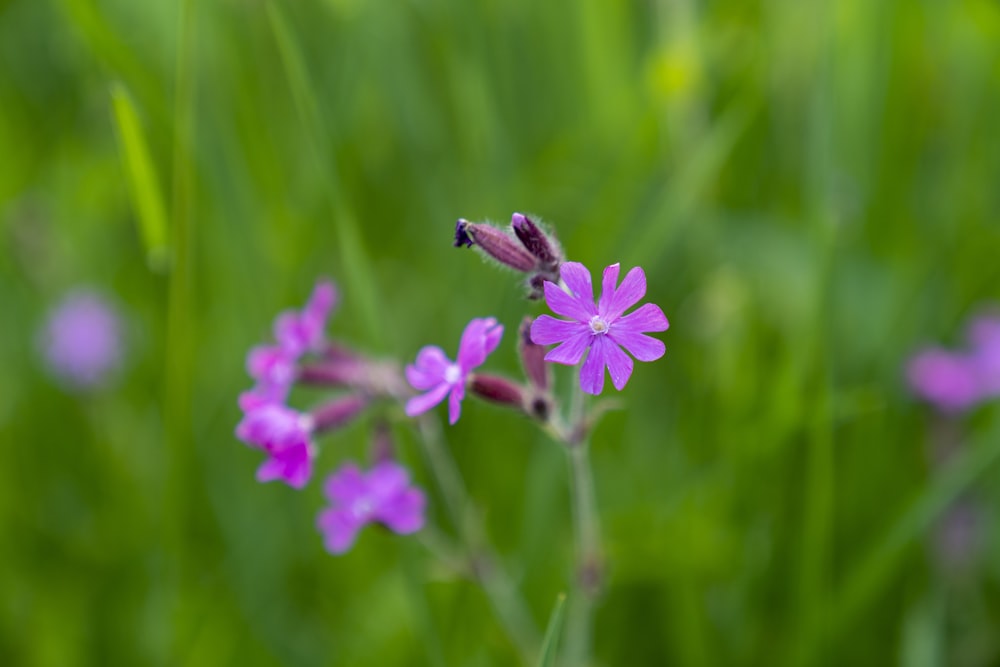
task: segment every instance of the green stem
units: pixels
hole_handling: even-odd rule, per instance
[[[444,443],[440,425],[432,416],[425,414],[417,419],[425,457],[441,491],[445,506],[466,551],[465,555],[469,569],[486,594],[498,619],[518,650],[524,663],[529,664],[537,652],[539,641],[538,632],[530,620],[530,613],[516,586],[503,567],[488,541],[477,513],[473,509],[460,474]]]

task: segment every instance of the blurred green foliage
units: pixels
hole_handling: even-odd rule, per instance
[[[979,665],[1000,661],[1000,541],[995,534],[1000,428],[994,408],[983,408],[961,425],[962,449],[953,468],[931,470],[932,415],[907,396],[900,369],[909,353],[928,340],[957,341],[967,314],[1000,295],[1000,7],[993,0],[533,2],[526,0],[1,0],[0,5],[0,412],[0,662],[6,665],[512,665],[516,655],[480,590],[437,567],[417,543],[368,529],[351,554],[326,555],[312,523],[321,503],[318,483],[301,492],[252,479],[259,456],[233,439],[246,349],[266,336],[274,313],[303,301],[317,276],[330,275],[344,288],[333,334],[373,353],[408,359],[427,342],[453,348],[467,319],[493,313],[509,328],[491,368],[517,373],[512,332],[527,310],[517,279],[449,246],[455,218],[506,220],[517,209],[552,220],[570,257],[597,269],[614,261],[646,267],[650,294],[672,320],[663,361],[639,365],[616,411],[597,428],[592,455],[611,577],[597,613],[596,658],[602,665]],[[566,473],[560,452],[523,419],[470,401],[448,440],[492,535],[542,627],[568,581],[571,542]],[[128,363],[114,389],[82,398],[63,392],[43,373],[34,342],[47,308],[78,283],[113,292],[128,318]],[[928,546],[939,518],[959,496],[980,502],[987,518],[983,549],[960,571],[941,566]],[[368,422],[324,440],[320,470],[365,454]],[[420,483],[431,485],[406,429],[397,430]]]

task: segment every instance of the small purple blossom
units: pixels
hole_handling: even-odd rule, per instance
[[[120,319],[114,307],[100,293],[87,289],[78,289],[65,297],[52,311],[45,325],[40,341],[43,355],[53,374],[71,388],[81,390],[91,389],[101,384],[120,363],[122,351],[122,335]]]
[[[320,513],[317,520],[317,527],[323,534],[326,547],[333,554],[342,554],[352,546],[360,529],[365,525],[373,522],[382,524],[397,534],[409,534],[420,530],[424,523],[425,496],[422,491],[410,485],[407,470],[393,461],[384,461],[375,465],[368,473],[364,473],[355,464],[348,464],[326,479],[324,493],[332,505]]]
[[[497,348],[503,333],[503,326],[498,324],[496,318],[478,318],[470,321],[462,334],[456,363],[448,359],[441,348],[436,346],[426,346],[419,351],[415,364],[406,367],[406,377],[415,390],[428,392],[412,398],[406,404],[405,411],[407,415],[413,417],[425,412],[444,400],[445,396],[449,396],[449,424],[455,424],[459,418],[467,380],[472,370],[484,363],[488,355]]]
[[[971,347],[971,362],[975,367],[983,398],[992,398],[1000,395],[1000,315],[993,313],[977,317],[969,324],[968,337]]]
[[[316,454],[316,449],[311,440],[314,425],[312,416],[275,403],[266,403],[247,410],[243,418],[236,428],[236,436],[243,441],[265,452],[269,458],[257,470],[257,479],[262,482],[280,480],[299,490],[309,481],[312,471],[312,464]]]
[[[604,269],[601,297],[595,305],[590,272],[585,266],[577,262],[566,262],[561,265],[561,275],[568,292],[551,282],[545,282],[544,293],[547,304],[557,314],[568,317],[570,321],[556,319],[542,314],[531,325],[531,340],[540,345],[560,344],[545,355],[546,361],[568,365],[578,364],[586,351],[590,350],[579,372],[582,391],[594,395],[600,394],[604,386],[605,367],[610,373],[613,385],[619,390],[624,388],[633,370],[633,361],[622,349],[626,350],[639,361],[654,361],[665,353],[664,342],[643,334],[668,330],[669,324],[661,308],[648,302],[624,317],[623,312],[638,302],[646,293],[646,278],[640,266],[631,269],[617,288],[620,265],[616,263]]]
[[[239,401],[241,409],[247,410],[269,403],[283,403],[296,379],[298,361],[304,354],[321,352],[325,344],[324,333],[326,322],[336,303],[337,291],[332,282],[323,280],[317,283],[305,307],[300,311],[289,310],[282,313],[275,319],[274,332],[276,344],[257,346],[249,351],[246,362],[248,374],[256,381],[254,388],[242,394]]]
[[[946,412],[952,413],[964,411],[972,407],[979,401],[981,396],[979,379],[975,364],[969,355],[935,347],[922,350],[909,361],[906,372],[909,385],[915,394]]]

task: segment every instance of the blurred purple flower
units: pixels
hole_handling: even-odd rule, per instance
[[[980,383],[975,361],[968,355],[950,351],[936,346],[922,350],[909,361],[906,371],[908,381],[913,392],[921,398],[933,404],[944,412],[953,413],[964,411],[974,406],[981,398]]]
[[[355,464],[348,464],[326,479],[324,493],[332,505],[319,514],[317,522],[318,529],[324,534],[326,548],[333,554],[344,553],[352,546],[360,529],[369,522],[381,523],[397,534],[409,534],[420,530],[424,523],[425,496],[420,490],[410,485],[407,470],[391,460],[376,464],[366,475]]]
[[[971,347],[971,361],[974,365],[979,379],[980,390],[985,398],[1000,396],[1000,315],[994,313],[980,316],[976,318],[969,324],[968,337]]]
[[[606,268],[603,275],[602,294],[595,306],[590,271],[579,262],[566,262],[561,265],[561,275],[570,292],[549,281],[544,284],[544,293],[547,304],[557,314],[571,318],[570,322],[545,315],[539,316],[531,325],[531,341],[541,345],[560,344],[545,355],[546,361],[568,365],[578,364],[584,353],[590,351],[581,368],[580,381],[583,392],[596,395],[602,392],[606,367],[610,373],[613,385],[619,390],[624,388],[633,370],[633,360],[620,348],[624,348],[639,361],[654,361],[666,352],[663,342],[643,334],[667,330],[669,324],[662,310],[654,304],[647,303],[624,317],[623,312],[638,302],[646,293],[646,279],[642,269],[638,266],[629,271],[620,286],[616,288],[620,265],[616,263]]]
[[[90,389],[102,384],[121,361],[122,351],[122,328],[120,318],[116,310],[108,300],[95,291],[83,288],[71,292],[51,311],[41,336],[42,353],[52,373],[69,387],[80,390]]]
[[[503,333],[503,326],[498,324],[496,318],[478,318],[470,321],[462,335],[456,362],[451,362],[439,346],[426,346],[419,351],[415,364],[407,366],[405,372],[409,382],[416,390],[428,392],[412,398],[406,404],[405,411],[407,415],[413,417],[425,412],[444,400],[445,396],[449,396],[449,424],[455,424],[459,418],[467,380],[472,370],[484,363],[488,355],[497,348]]]
[[[302,488],[310,479],[316,451],[311,439],[314,424],[311,416],[275,403],[266,403],[248,410],[236,429],[236,436],[243,441],[265,452],[269,457],[257,470],[257,479],[262,482],[280,480],[297,489]]]
[[[933,549],[938,565],[950,572],[959,572],[967,570],[976,562],[981,555],[986,542],[989,522],[981,505],[970,499],[960,499],[948,509],[938,520],[933,532]]]

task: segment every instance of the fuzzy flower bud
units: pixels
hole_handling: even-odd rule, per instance
[[[536,270],[538,263],[536,257],[507,233],[491,225],[483,223],[473,223],[463,219],[459,219],[456,224],[454,247],[460,247],[464,245],[468,247],[477,246],[500,263],[521,272],[528,273]]]
[[[516,235],[526,249],[546,266],[558,267],[561,262],[561,255],[555,243],[528,217],[520,213],[513,213],[511,225]]]
[[[545,362],[546,348],[532,341],[530,331],[533,320],[529,317],[525,317],[519,330],[519,341],[518,348],[523,368],[533,388],[541,392],[547,392],[551,384],[551,369],[549,364]]]
[[[522,386],[502,377],[484,374],[475,374],[471,377],[470,388],[471,392],[482,399],[495,403],[523,410],[525,405],[525,388]]]
[[[367,397],[360,395],[347,395],[328,402],[313,410],[310,414],[314,432],[318,433],[336,429],[345,426],[358,417],[367,406],[370,401]]]

